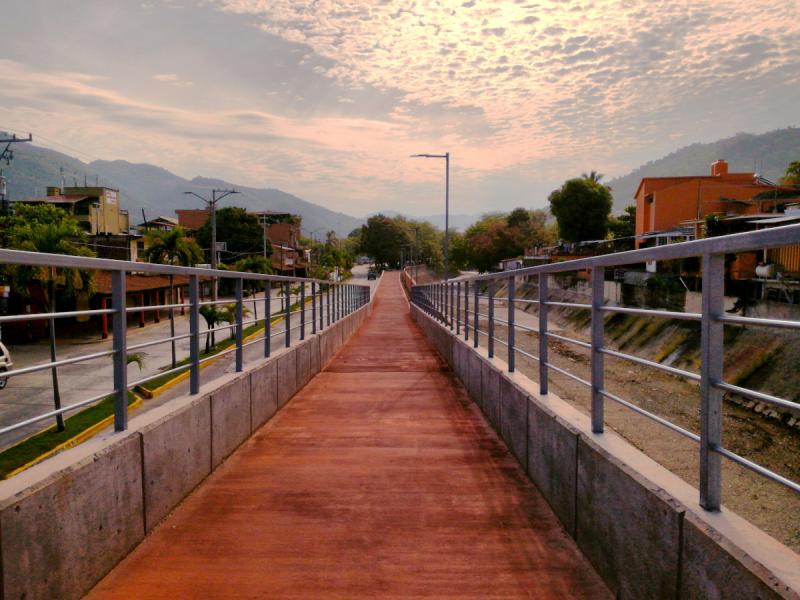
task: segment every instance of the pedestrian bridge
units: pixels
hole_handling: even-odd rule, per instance
[[[591,421],[485,352],[471,347],[417,306],[409,304],[398,273],[385,273],[373,300],[326,331],[244,373],[206,384],[198,393],[131,420],[130,430],[85,444],[4,484],[0,505],[4,598],[162,598],[796,598],[800,587],[797,555],[733,514],[700,510],[694,490],[612,433],[592,434]],[[287,380],[297,392],[289,398]]]

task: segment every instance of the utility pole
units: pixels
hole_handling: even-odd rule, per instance
[[[218,264],[216,220],[216,206],[220,199],[232,194],[240,193],[234,189],[224,190],[212,189],[212,190],[212,198],[208,199],[192,191],[185,191],[184,194],[193,195],[206,203],[210,210],[211,226],[211,263],[212,269],[217,269]],[[215,278],[213,288],[213,300],[218,300],[218,278]]]
[[[10,145],[16,143],[21,143],[32,142],[32,136],[30,133],[27,138],[18,138],[15,133],[10,138],[6,137],[0,139],[0,145],[5,144],[5,146],[0,154],[0,161],[5,161],[6,165],[10,165],[11,161],[14,157],[14,153]],[[9,212],[7,198],[7,181],[0,170],[0,213],[4,216],[8,216]]]

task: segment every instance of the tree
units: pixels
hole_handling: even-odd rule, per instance
[[[573,242],[604,239],[608,231],[608,220],[612,205],[612,197],[608,188],[595,181],[584,178],[575,178],[567,181],[558,189],[553,191],[549,196],[550,210],[555,217],[558,225],[559,235],[564,241]]]
[[[214,329],[221,320],[222,314],[215,306],[205,305],[200,307],[199,312],[205,319],[207,326],[205,350],[206,354],[210,352],[211,346],[215,345],[215,334]]]
[[[788,165],[784,177],[780,178],[783,185],[790,186],[800,187],[800,161],[793,161]]]
[[[202,251],[195,241],[187,237],[184,229],[179,226],[169,231],[155,230],[148,232],[145,238],[145,244],[144,257],[148,262],[173,265],[191,266],[202,260]],[[174,278],[171,273],[169,276],[170,304],[175,304],[174,291]],[[171,337],[175,338],[174,311],[170,307],[169,314]],[[174,338],[171,343],[172,369],[176,368],[176,347]]]
[[[264,255],[264,231],[256,216],[248,213],[243,207],[226,207],[216,211],[217,241],[226,243],[228,256],[238,257],[257,254]],[[211,224],[210,219],[197,231],[196,240],[204,248],[211,249]],[[266,243],[266,255],[271,257],[272,251],[271,243]]]
[[[376,264],[383,266],[397,265],[400,261],[401,247],[409,245],[411,241],[408,229],[393,219],[380,214],[369,218],[366,225],[362,226],[359,247],[361,252],[372,257]]]
[[[84,246],[86,236],[78,221],[61,209],[49,204],[37,205],[20,205],[16,206],[14,216],[0,218],[0,224],[4,229],[8,246],[15,249],[46,253],[91,257],[95,254]],[[70,268],[16,266],[9,268],[14,287],[21,296],[29,297],[33,286],[40,286],[45,312],[56,312],[57,299],[70,299],[82,294],[88,297],[92,292],[92,271]],[[61,408],[57,366],[51,369],[54,405],[56,410]],[[51,318],[49,322],[50,353],[52,362],[57,361],[55,327],[55,319]],[[64,431],[63,415],[57,414],[56,421],[58,431]]]
[[[615,243],[616,251],[634,249],[634,237],[636,233],[636,206],[632,205],[625,208],[623,213],[618,216],[611,216],[609,219],[609,228],[612,238],[619,241]]]

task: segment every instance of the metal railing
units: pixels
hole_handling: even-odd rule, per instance
[[[721,456],[728,459],[800,494],[800,484],[741,456],[724,447],[722,443],[723,422],[722,415],[723,393],[732,393],[773,406],[800,411],[800,403],[726,382],[723,377],[723,326],[744,325],[800,330],[800,321],[727,315],[724,308],[725,255],[790,245],[800,245],[800,224],[581,259],[412,287],[411,301],[457,335],[461,335],[476,348],[482,335],[490,358],[494,356],[496,341],[507,346],[509,372],[516,370],[516,354],[537,362],[540,394],[548,394],[549,371],[553,371],[589,388],[591,396],[591,428],[594,433],[603,433],[605,400],[611,400],[699,444],[699,485],[700,505],[707,510],[719,510],[721,501]],[[615,306],[605,303],[604,290],[606,268],[655,261],[666,261],[700,257],[702,269],[702,311],[698,313]],[[699,383],[700,409],[699,435],[608,391],[604,382],[604,356],[623,359]],[[700,324],[700,373],[695,373],[611,349],[605,345],[605,316],[615,313],[694,321]],[[548,309],[552,306],[591,311],[591,341],[587,343],[548,331]],[[591,288],[591,303],[552,301],[549,291],[550,275],[588,271]],[[590,381],[552,363],[548,356],[548,338],[570,343],[590,350]],[[515,323],[517,306],[538,306],[538,325],[535,329]],[[538,356],[517,347],[515,336],[517,329],[538,336]],[[538,294],[537,299],[517,298],[516,283],[529,277],[537,278]],[[498,301],[506,303],[507,313],[505,320],[494,315]],[[499,299],[495,294],[496,283],[506,282],[507,296]],[[507,327],[507,340],[495,336],[495,322]],[[486,330],[479,329],[482,318],[487,324]]]
[[[283,335],[285,348],[291,347],[293,331],[297,342],[321,331],[368,303],[370,299],[370,286],[304,278],[123,261],[0,249],[0,265],[111,272],[111,308],[0,316],[0,325],[17,321],[48,320],[53,327],[56,319],[99,316],[112,319],[112,346],[110,350],[83,354],[60,360],[53,360],[0,373],[0,381],[25,375],[107,357],[113,361],[113,387],[108,392],[62,406],[56,401],[55,409],[0,427],[0,435],[6,434],[92,404],[113,395],[114,401],[114,430],[123,431],[128,427],[128,390],[171,373],[189,372],[189,394],[198,394],[201,385],[200,368],[202,364],[218,357],[233,353],[237,373],[244,368],[244,348],[259,343],[263,344],[263,357],[270,357],[272,339]],[[188,302],[135,306],[127,306],[126,282],[129,274],[148,274],[186,277],[188,281]],[[129,352],[156,345],[189,339],[188,362],[133,381],[128,380],[127,365]],[[128,314],[146,311],[167,311],[171,318],[177,309],[188,313],[189,333],[160,338],[133,345],[128,344]],[[229,324],[200,330],[200,307],[221,305],[234,306],[235,320]],[[200,335],[232,330],[235,342],[231,347],[201,358]],[[226,280],[233,281],[233,298],[201,301],[201,285]],[[261,323],[264,335],[244,343],[244,327]],[[245,282],[262,288],[263,298],[244,298]],[[257,308],[256,303],[263,305],[262,318],[244,321],[248,305]],[[276,288],[281,296],[282,308],[273,313],[273,292]]]

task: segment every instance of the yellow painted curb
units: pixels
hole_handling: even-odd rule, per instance
[[[5,480],[31,467],[49,457],[59,452],[73,447],[79,444],[93,436],[100,431],[113,423],[114,419],[114,415],[112,414],[76,435],[14,470],[5,475]],[[127,405],[129,412],[134,410],[143,404],[143,398],[136,396],[135,400]]]

